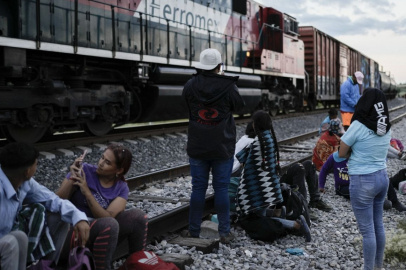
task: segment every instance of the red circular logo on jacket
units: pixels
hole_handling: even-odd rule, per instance
[[[206,120],[210,120],[215,119],[218,115],[219,114],[218,111],[212,108],[209,108],[205,109],[199,110],[198,114],[201,119]]]

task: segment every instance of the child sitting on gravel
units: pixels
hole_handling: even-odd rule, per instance
[[[147,217],[145,213],[138,209],[133,209],[125,211],[129,190],[124,178],[131,165],[132,159],[132,154],[128,149],[121,145],[117,144],[110,144],[100,158],[98,165],[82,164],[83,156],[76,159],[70,168],[70,172],[63,181],[61,186],[57,193],[61,198],[68,199],[80,210],[87,214],[90,222],[90,232],[88,246],[96,258],[96,269],[111,269],[112,257],[117,245],[126,239],[128,239],[130,254],[144,249],[146,243],[147,229]],[[65,242],[64,255],[69,251],[70,240],[73,233],[72,227]]]
[[[341,121],[337,118],[331,120],[328,130],[322,134],[320,138],[317,142],[313,150],[313,154],[312,161],[315,165],[317,171],[321,171],[320,170],[324,163],[327,159],[333,152],[337,151],[340,141],[340,136],[342,136],[341,129],[340,131]]]
[[[330,115],[326,117],[321,124],[319,130],[319,136],[326,131],[328,131],[330,125],[330,121],[334,119],[338,119],[338,113],[336,109],[335,108],[331,108],[328,113]],[[346,133],[345,132],[343,127],[342,124],[339,127],[341,135],[342,134]]]
[[[325,192],[325,184],[327,176],[332,170],[334,174],[335,184],[335,188],[336,194],[344,197],[350,200],[349,184],[350,184],[349,180],[348,169],[347,165],[348,159],[338,157],[338,152],[334,152],[327,160],[324,164],[320,172],[319,177],[319,188],[320,192]],[[401,212],[406,211],[406,207],[398,200],[396,193],[395,188],[397,189],[400,182],[406,180],[406,169],[404,169],[399,171],[396,175],[390,178],[389,186],[387,194],[388,200],[385,200],[384,205],[384,209],[394,208]]]

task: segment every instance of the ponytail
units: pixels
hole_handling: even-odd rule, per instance
[[[260,142],[261,156],[262,159],[261,164],[261,169],[265,171],[267,167],[266,168],[265,157],[265,149],[263,139],[264,141],[262,132],[258,132],[258,134],[256,131],[256,135],[258,136],[259,144]]]
[[[273,138],[276,151],[277,157],[277,161],[276,170],[280,175],[281,171],[280,162],[280,158],[279,149],[276,137],[273,126],[272,120],[271,118],[271,123],[270,130]]]

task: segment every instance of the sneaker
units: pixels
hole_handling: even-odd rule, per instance
[[[386,199],[385,200],[383,205],[383,209],[386,210],[390,210],[392,207],[392,202]]]
[[[311,242],[311,235],[310,230],[304,217],[301,214],[300,218],[301,219],[296,221],[300,224],[300,228],[299,230],[302,236],[303,235],[305,238],[306,242]]]
[[[310,202],[309,203],[309,207],[316,208],[323,211],[330,212],[333,208],[323,201],[323,200],[319,199],[321,200]]]
[[[220,236],[220,242],[223,244],[229,244],[230,242],[231,241],[235,239],[234,235],[230,232],[228,235],[224,236]]]
[[[199,238],[199,236],[192,236],[190,232],[188,230],[184,230],[181,232],[181,236],[185,238]]]
[[[406,152],[402,152],[402,154],[399,159],[402,160],[406,160]]]
[[[317,221],[318,219],[318,218],[317,214],[310,210],[309,211],[309,217],[311,221]]]
[[[399,201],[395,202],[392,202],[392,208],[393,208],[399,211],[399,212],[403,212],[406,211],[406,207]]]

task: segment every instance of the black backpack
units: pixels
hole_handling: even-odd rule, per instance
[[[300,215],[303,215],[309,227],[312,225],[310,219],[308,206],[307,202],[299,191],[297,186],[292,186],[285,183],[281,183],[281,187],[283,199],[283,204],[286,208],[286,219],[291,220],[296,220],[300,218]]]

